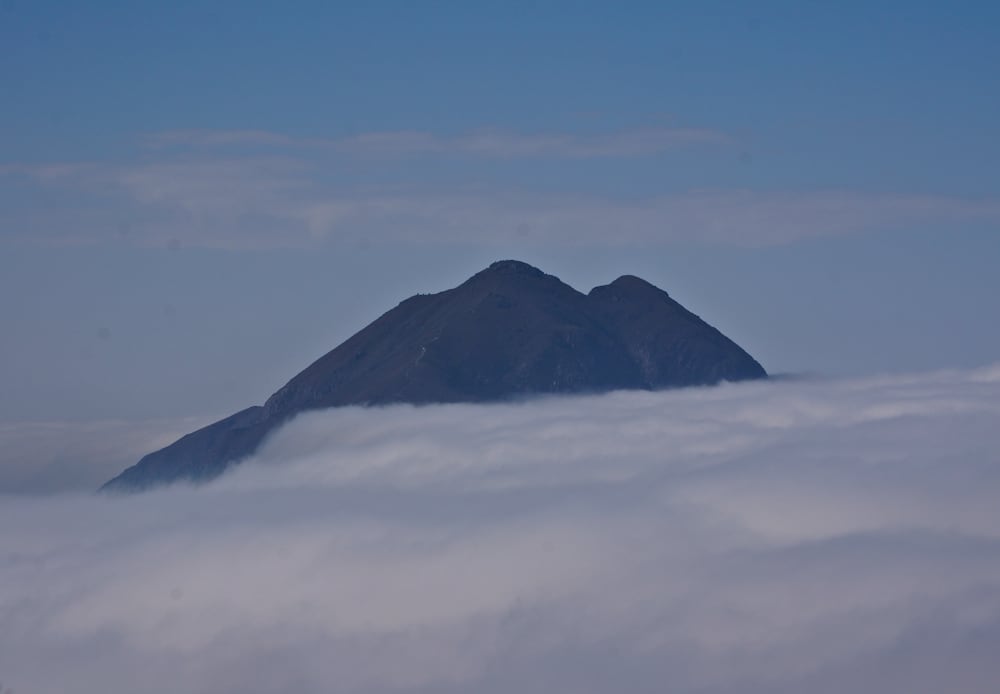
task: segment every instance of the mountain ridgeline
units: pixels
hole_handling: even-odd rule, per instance
[[[175,481],[207,482],[254,453],[267,435],[302,411],[341,406],[366,405],[493,402],[538,394],[594,393],[620,389],[661,389],[765,378],[763,367],[730,339],[670,298],[667,293],[637,277],[625,276],[584,294],[525,262],[498,261],[455,288],[435,294],[413,295],[296,375],[261,406],[253,406],[194,432],[146,456],[101,487],[106,491],[136,491]]]

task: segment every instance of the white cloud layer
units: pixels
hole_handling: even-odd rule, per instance
[[[837,382],[778,382],[661,393],[623,393],[506,405],[334,410],[303,415],[273,436],[256,459],[204,489],[177,487],[130,498],[6,496],[0,507],[0,683],[23,693],[194,692],[700,692],[753,694],[767,692],[994,693],[1000,670],[1000,385],[1000,365],[980,370]]]

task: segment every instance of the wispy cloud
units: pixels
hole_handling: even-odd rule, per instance
[[[381,131],[362,133],[337,139],[317,138],[296,138],[280,133],[252,130],[185,130],[156,133],[145,137],[146,145],[155,148],[182,148],[205,149],[239,146],[275,147],[354,155],[387,157],[421,155],[457,155],[507,159],[523,158],[583,159],[651,156],[684,146],[729,143],[732,138],[723,132],[705,128],[689,128],[647,127],[608,133],[520,133],[495,129],[485,129],[457,135],[445,135],[415,130]]]
[[[1000,365],[988,369],[840,382],[763,383],[664,393],[624,393],[507,405],[335,410],[304,415],[277,433],[255,459],[207,488],[178,487],[135,497],[3,498],[0,519],[0,678],[18,692],[126,691],[140,680],[148,692],[452,692],[653,691],[737,693],[875,691],[993,693],[1000,671],[994,655],[1000,642],[1000,466]]]
[[[650,246],[689,243],[750,246],[779,245],[812,238],[905,229],[941,228],[943,234],[963,225],[1000,225],[1000,199],[921,194],[894,194],[836,190],[797,191],[697,190],[628,198],[568,192],[535,193],[490,187],[412,185],[349,187],[329,183],[318,164],[285,155],[186,159],[123,165],[72,164],[8,167],[7,174],[28,178],[53,196],[53,204],[0,218],[0,237],[38,243],[97,243],[115,239],[155,246],[174,241],[193,246],[233,248],[301,247],[324,243],[394,243],[419,238],[421,242],[496,245],[561,244],[583,246]],[[121,237],[123,226],[132,233]]]
[[[192,130],[173,130],[154,133],[144,136],[143,141],[146,146],[155,149],[175,147],[202,148],[224,147],[238,145],[254,145],[275,147],[323,143],[327,141],[303,141],[284,134],[261,130],[218,130],[194,129]]]
[[[427,169],[396,160],[413,155],[480,157],[491,160],[519,160],[514,166],[533,167],[536,159],[550,159],[569,170],[589,166],[603,171],[609,157],[623,159],[614,166],[627,168],[630,160],[688,145],[728,142],[728,135],[708,129],[659,127],[607,133],[519,133],[485,130],[448,135],[413,130],[364,133],[340,138],[302,138],[261,130],[187,130],[156,133],[143,139],[146,147],[127,162],[0,163],[0,183],[15,184],[0,195],[11,203],[0,207],[0,240],[62,245],[114,241],[151,245],[176,244],[223,248],[309,247],[317,244],[394,243],[419,238],[421,242],[502,245],[650,246],[689,243],[761,246],[790,243],[811,238],[937,226],[945,233],[962,225],[1000,225],[1000,199],[948,195],[868,192],[844,188],[790,191],[722,188],[612,194],[592,184],[586,191],[574,188],[572,175],[565,184],[537,190],[464,174],[489,168],[489,162],[464,162],[456,182],[424,175]],[[34,204],[18,206],[27,189]]]
[[[573,245],[667,245],[680,242],[749,246],[778,245],[811,238],[910,228],[976,223],[1000,224],[1000,200],[981,200],[946,196],[881,194],[831,190],[791,193],[742,190],[705,190],[655,196],[639,199],[618,199],[592,195],[511,193],[502,191],[361,193],[337,199],[320,200],[292,211],[315,237],[371,233],[373,237],[405,238],[409,233],[431,240],[495,242],[554,243]]]

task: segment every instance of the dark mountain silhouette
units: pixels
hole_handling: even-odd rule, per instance
[[[599,392],[617,389],[661,389],[767,377],[763,368],[734,342],[671,299],[667,293],[636,277],[624,276],[585,295],[528,264],[510,260],[497,262],[452,290],[410,297],[301,372],[264,402],[192,433],[147,456],[104,485],[103,490],[128,491],[179,480],[206,481],[218,476],[229,466],[252,454],[267,434],[302,411],[339,406],[414,403],[490,402],[534,394]]]

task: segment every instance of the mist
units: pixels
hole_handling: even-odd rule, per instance
[[[122,692],[674,692],[994,692],[1000,669],[1000,364],[988,368],[850,380],[791,380],[661,392],[620,392],[597,396],[547,398],[511,404],[336,409],[302,415],[275,433],[252,459],[202,488],[180,485],[127,497],[74,492],[38,496],[39,475],[28,492],[12,482],[28,473],[0,475],[0,633],[0,686],[22,694]],[[95,472],[81,469],[73,479],[90,480]]]

